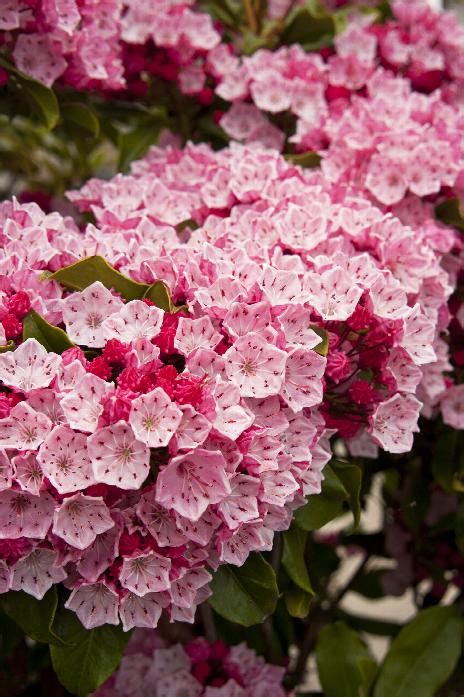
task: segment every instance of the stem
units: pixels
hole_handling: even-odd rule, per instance
[[[213,614],[211,608],[207,602],[203,602],[199,607],[199,611],[206,639],[211,643],[217,641],[218,637]]]
[[[267,661],[274,664],[278,664],[280,659],[280,652],[271,617],[267,617],[262,624],[262,632],[265,648],[266,657]]]
[[[258,28],[257,21],[252,3],[252,0],[243,0],[244,9],[248,25],[250,29],[253,34],[257,34]]]
[[[274,571],[277,576],[280,567],[282,552],[282,538],[281,534],[277,532],[274,536],[274,542],[271,554],[271,565]]]
[[[288,688],[293,688],[299,685],[304,675],[306,669],[308,658],[316,644],[319,632],[323,628],[327,621],[331,620],[336,612],[339,604],[342,599],[349,590],[352,584],[363,571],[369,558],[367,553],[349,580],[330,601],[329,605],[325,610],[322,606],[322,600],[312,605],[306,619],[307,629],[303,639],[295,667],[291,673],[287,674],[284,685]]]
[[[300,647],[298,658],[295,666],[292,672],[287,675],[284,681],[285,687],[289,689],[295,688],[300,684],[306,670],[308,658],[315,646],[320,629],[324,626],[325,620],[328,616],[328,610],[324,611],[319,604],[313,604],[306,619],[308,625]]]

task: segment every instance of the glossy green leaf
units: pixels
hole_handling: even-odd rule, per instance
[[[281,43],[286,44],[292,44],[299,43],[307,50],[315,50],[324,46],[328,45],[332,42],[336,29],[335,21],[331,14],[319,11],[315,2],[308,1],[304,6],[296,7],[289,15],[286,21],[286,25],[281,35]]]
[[[284,598],[286,608],[291,617],[303,619],[307,616],[314,596],[313,592],[309,593],[296,586],[292,586],[285,591]]]
[[[356,527],[359,525],[361,512],[360,495],[362,479],[362,471],[360,467],[350,462],[345,462],[338,460],[332,460],[332,468],[348,493],[350,507],[353,513],[354,523]]]
[[[208,601],[217,613],[226,619],[244,626],[250,626],[261,622],[274,611],[278,596],[278,591],[275,574],[270,564],[259,553],[252,553],[241,567],[223,565],[214,574],[211,586],[213,594]]]
[[[36,113],[40,119],[49,130],[53,129],[59,121],[60,112],[58,102],[55,94],[52,89],[37,81],[18,70],[4,58],[0,57],[0,66],[4,68],[8,73],[10,77],[10,82],[19,97],[28,103],[31,110]]]
[[[100,133],[100,125],[98,117],[94,110],[87,105],[79,102],[68,102],[61,105],[60,109],[64,122],[78,128],[83,134],[97,139]]]
[[[285,570],[293,582],[300,588],[313,596],[314,594],[309,577],[306,565],[305,554],[305,549],[308,535],[307,532],[296,526],[292,525],[290,529],[283,534],[283,543],[282,564]]]
[[[323,472],[325,478],[322,484],[322,490],[320,494],[308,496],[306,505],[298,509],[295,513],[294,521],[302,530],[311,531],[319,529],[332,520],[345,512],[344,502],[349,499],[349,494],[340,480],[330,465],[326,465]]]
[[[173,312],[182,308],[177,308],[173,305],[169,291],[166,285],[162,281],[158,281],[148,287],[143,296],[143,297],[151,300],[158,307],[167,312]]]
[[[60,354],[64,351],[75,346],[65,332],[61,329],[48,323],[46,320],[32,309],[24,318],[23,323],[23,340],[34,338],[46,348],[50,352],[54,352]]]
[[[85,629],[75,614],[64,609],[60,609],[56,619],[57,630],[64,639],[64,643],[60,645],[50,645],[50,651],[53,667],[60,682],[69,692],[80,697],[84,697],[93,692],[115,671],[119,664],[125,647],[130,637],[130,632],[124,633],[120,626],[105,625],[89,630]]]
[[[62,268],[53,273],[45,272],[41,278],[49,280],[53,280],[70,289],[80,291],[86,288],[93,283],[99,280],[107,289],[113,289],[120,293],[127,300],[132,300],[142,298],[149,287],[145,284],[139,283],[128,278],[109,265],[103,257],[99,256],[91,256],[83,259],[71,265]]]
[[[456,607],[434,607],[423,610],[407,625],[402,630],[394,640],[381,668],[374,690],[374,697],[434,697],[438,689],[453,672],[461,651],[463,622]]]
[[[56,588],[52,587],[40,601],[32,596],[22,591],[10,591],[6,594],[0,596],[0,604],[3,612],[19,626],[28,637],[40,642],[61,644],[62,642],[59,635],[57,635],[53,626],[58,603]]]
[[[176,309],[172,303],[168,289],[162,281],[158,281],[151,285],[137,282],[122,274],[111,266],[101,256],[92,256],[81,260],[69,266],[63,268],[53,273],[45,272],[41,278],[48,280],[53,280],[72,290],[83,290],[96,281],[100,281],[107,289],[113,289],[118,292],[128,301],[138,299],[149,298],[160,308],[171,312]]]
[[[342,502],[325,498],[323,494],[310,496],[306,505],[296,511],[295,516],[295,521],[299,527],[307,531],[312,531],[320,529],[329,522],[343,514],[345,510]]]
[[[328,333],[325,329],[312,325],[311,328],[313,331],[321,337],[321,342],[315,346],[313,350],[320,354],[321,356],[326,357],[328,352],[329,346],[329,337]]]
[[[344,623],[339,621],[324,627],[319,635],[316,647],[316,659],[319,677],[324,693],[328,697],[368,697],[373,680],[377,671],[377,664],[370,654],[368,648],[356,632],[351,629]]]

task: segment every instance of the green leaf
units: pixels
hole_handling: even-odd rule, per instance
[[[281,43],[286,44],[300,43],[307,50],[315,50],[331,43],[335,34],[336,28],[335,22],[333,16],[319,10],[314,2],[307,2],[305,6],[296,8],[289,15],[287,19],[285,28],[281,35]]]
[[[119,158],[118,165],[118,169],[123,172],[127,171],[131,162],[141,157],[146,153],[150,146],[156,142],[160,131],[166,120],[166,115],[160,108],[144,119],[135,129],[125,132],[120,132],[118,136]]]
[[[459,475],[458,471],[459,459],[459,455],[461,450],[460,435],[458,431],[449,427],[445,427],[435,443],[432,451],[431,466],[432,473],[435,479],[440,485],[444,489],[449,492],[453,492],[459,489]]]
[[[50,645],[50,651],[53,667],[61,684],[72,694],[84,697],[93,692],[115,671],[119,664],[125,647],[130,637],[130,632],[124,633],[120,626],[105,625],[89,630],[85,629],[74,614],[62,608],[57,616],[57,628],[66,643],[59,646],[55,645]]]
[[[325,695],[332,697],[367,697],[377,670],[376,662],[371,656],[366,646],[357,633],[340,621],[327,626],[320,632],[316,647],[316,659],[320,681]]]
[[[307,531],[312,531],[320,529],[329,522],[343,514],[345,511],[342,502],[335,500],[328,499],[322,494],[310,496],[306,505],[296,511],[295,516],[295,521],[298,526]]]
[[[304,168],[313,168],[318,167],[321,161],[321,156],[317,153],[313,151],[308,151],[303,153],[285,154],[284,157],[287,161]],[[320,330],[326,334],[328,334],[324,330]]]
[[[167,312],[179,311],[173,305],[169,291],[166,285],[162,281],[158,281],[148,287],[143,297],[151,300],[158,307]]]
[[[4,613],[0,613],[0,668],[5,659],[7,659],[18,644],[23,640],[24,636],[23,632],[17,624]]]
[[[61,115],[65,122],[79,129],[84,135],[96,138],[100,135],[100,125],[98,117],[93,109],[87,105],[79,102],[69,102],[61,105]]]
[[[328,353],[329,345],[329,336],[328,332],[324,329],[314,325],[311,325],[311,329],[322,338],[321,342],[315,346],[313,350],[315,351],[324,357],[326,357]]]
[[[47,280],[53,280],[72,290],[83,290],[96,281],[100,281],[107,289],[113,289],[118,292],[128,301],[137,299],[150,298],[159,308],[172,312],[177,310],[172,303],[168,289],[162,281],[157,281],[151,285],[140,283],[125,276],[108,264],[102,256],[92,256],[81,260],[69,266],[63,268],[53,273],[46,272],[42,274],[41,278]]]
[[[452,673],[460,656],[463,628],[463,624],[456,607],[434,607],[421,611],[409,624],[405,626],[394,640],[381,668],[374,690],[374,697],[434,697],[438,689]]]
[[[258,553],[252,553],[242,567],[224,565],[219,568],[214,575],[211,585],[213,593],[209,601],[214,610],[224,618],[244,626],[250,626],[261,622],[274,611],[278,596],[278,591],[275,574],[270,564]]]
[[[302,619],[308,615],[311,603],[314,597],[314,592],[309,593],[296,586],[292,586],[286,590],[284,595],[285,605],[291,617]]]
[[[296,526],[292,525],[290,529],[283,534],[283,543],[282,564],[290,578],[297,586],[311,595],[314,596],[306,565],[305,556],[305,549],[308,535],[307,532]]]
[[[0,603],[2,609],[7,616],[11,619],[31,638],[40,642],[62,644],[61,640],[52,627],[54,621],[58,603],[56,588],[52,587],[40,601],[32,596],[22,591],[11,591],[1,596]]]
[[[464,217],[460,202],[458,198],[452,198],[443,202],[436,207],[435,212],[436,216],[440,221],[461,231],[464,231]]]
[[[24,318],[23,323],[23,340],[34,338],[46,348],[50,352],[54,352],[60,354],[64,351],[75,346],[65,332],[61,329],[48,323],[46,320],[32,309]]]
[[[1,56],[0,58],[0,66],[4,68],[8,73],[11,79],[10,81],[19,97],[24,99],[32,110],[36,113],[46,126],[50,130],[54,128],[58,122],[60,114],[58,102],[55,93],[51,89],[18,70]]]
[[[361,511],[360,496],[362,477],[362,471],[360,467],[352,463],[336,460],[332,460],[332,467],[348,493],[349,497],[349,502],[353,515],[355,527],[359,526]]]
[[[340,480],[329,464],[324,469],[324,475],[325,479],[322,483],[322,490],[320,494],[308,496],[307,504],[296,511],[294,519],[296,524],[304,530],[311,531],[319,529],[332,520],[345,512],[344,504],[349,498],[349,494]]]

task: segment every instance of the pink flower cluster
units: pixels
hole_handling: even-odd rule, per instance
[[[144,697],[147,693],[156,697],[183,695],[190,697],[264,697],[268,695],[274,697],[284,697],[288,694],[281,685],[285,670],[281,667],[267,663],[244,643],[234,646],[227,646],[221,640],[210,644],[204,638],[197,638],[184,645],[180,644],[168,645],[154,633],[145,633],[139,630],[132,636],[117,672],[95,693],[93,697]]]
[[[282,112],[290,112],[296,119],[295,131],[289,139],[299,151],[315,150],[321,154],[323,171],[331,181],[349,182],[381,204],[388,206],[400,203],[408,193],[421,197],[438,194],[443,188],[460,184],[460,175],[464,168],[462,133],[463,118],[460,107],[462,88],[458,78],[464,58],[464,31],[452,13],[436,13],[422,0],[394,3],[395,19],[383,25],[372,25],[370,17],[355,17],[344,31],[335,38],[334,49],[307,54],[298,44],[273,51],[261,50],[249,57],[229,57],[223,65],[216,66],[221,75],[215,92],[233,106],[220,118],[220,124],[232,138],[248,143],[259,142],[281,150],[285,135],[278,127]]]
[[[104,255],[147,283],[153,278],[149,262],[142,264],[133,244],[134,234],[143,247],[148,222],[168,225],[162,240],[171,265],[181,259],[187,276],[198,289],[186,299],[196,300],[213,321],[223,317],[236,297],[251,297],[272,314],[263,314],[250,325],[266,333],[268,325],[284,334],[288,347],[308,348],[313,345],[307,327],[327,332],[330,345],[322,390],[317,399],[328,426],[348,438],[356,436],[356,448],[372,452],[373,441],[394,452],[409,451],[420,406],[414,395],[422,377],[422,368],[438,360],[431,344],[447,322],[447,300],[454,286],[451,275],[441,266],[443,256],[454,243],[454,233],[442,226],[406,226],[389,213],[385,213],[342,185],[330,185],[319,172],[305,173],[284,161],[276,152],[238,146],[216,153],[204,146],[188,146],[184,151],[152,149],[145,159],[135,164],[132,175],[105,182],[92,179],[81,191],[69,195],[84,210],[92,210],[99,222],[98,244]],[[181,234],[186,239],[180,249],[172,227],[190,219],[201,227],[192,232],[188,226]],[[202,277],[214,259],[221,259],[221,271]],[[300,409],[311,405],[295,393],[293,406]],[[118,233],[118,254],[114,255],[113,241]],[[188,262],[184,262],[186,246],[190,248]],[[288,386],[284,397],[290,406]],[[301,373],[295,357],[294,371]],[[173,293],[177,291],[165,273]]]
[[[251,550],[271,550],[274,532],[289,527],[293,510],[320,490],[323,466],[331,456],[328,437],[337,430],[355,453],[373,455],[378,445],[392,452],[410,451],[421,403],[415,396],[425,367],[437,360],[432,344],[447,306],[453,276],[441,266],[442,255],[429,231],[407,226],[342,186],[329,184],[320,173],[305,173],[272,151],[235,145],[218,153],[203,144],[182,150],[153,148],[128,177],[119,175],[108,182],[93,180],[69,197],[83,210],[92,210],[98,223],[80,231],[73,222],[55,213],[45,216],[35,204],[4,203],[0,207],[1,234],[0,273],[2,311],[21,324],[30,305],[48,321],[63,328],[75,346],[57,356],[32,338],[22,341],[17,331],[15,351],[0,353],[1,413],[0,561],[2,590],[21,589],[40,598],[53,584],[63,581],[71,591],[67,604],[88,628],[105,623],[155,627],[164,608],[173,620],[193,621],[196,606],[208,597],[210,574],[221,563],[243,564]],[[186,310],[170,315],[144,299],[126,301],[97,280],[79,292],[70,292],[40,275],[97,253],[135,281],[150,284],[163,279],[176,304]]]
[[[148,3],[141,3],[137,0],[39,0],[3,0],[0,10],[0,42],[10,53],[18,69],[50,87],[57,81],[78,89],[109,91],[128,89],[139,96],[147,90],[147,84],[142,78],[143,73],[170,79],[178,79],[185,92],[201,92],[203,85],[197,86],[205,77],[200,67],[204,54],[217,45],[221,39],[209,15],[196,9],[194,1],[152,0]]]
[[[450,320],[447,328],[446,341],[439,337],[435,343],[437,351],[437,362],[425,368],[420,390],[426,397],[427,409],[426,414],[431,417],[440,412],[444,423],[458,430],[464,429],[464,262],[462,249],[460,254],[450,255],[447,260],[451,272],[454,276],[454,284],[455,289],[448,303],[448,308]]]
[[[271,303],[245,292],[247,280],[237,286],[231,278],[234,256],[212,259],[181,247],[169,257],[162,254],[163,239],[175,234],[174,227],[144,221],[146,260],[156,265],[149,271],[142,266],[142,274],[165,278],[172,286],[174,296],[186,299],[190,311],[171,315],[142,300],[125,301],[96,281],[81,292],[65,293],[57,283],[38,279],[45,265],[50,271],[95,250],[96,234],[107,240],[114,256],[124,251],[118,232],[98,231],[91,226],[84,235],[57,214],[46,216],[34,205],[2,204],[2,284],[7,308],[18,312],[18,284],[34,308],[64,329],[75,346],[57,356],[31,337],[0,357],[1,405],[0,432],[1,464],[0,525],[1,590],[24,590],[40,599],[52,584],[63,580],[73,590],[67,603],[87,627],[122,621],[125,630],[135,626],[155,626],[164,607],[173,619],[192,621],[197,604],[208,597],[209,570],[221,563],[243,564],[251,550],[271,549],[274,531],[288,528],[293,508],[305,502],[304,496],[320,491],[321,469],[330,456],[323,417],[310,406],[320,403],[325,359],[313,350],[321,338],[305,325],[303,337],[284,338],[279,322],[271,319]],[[124,240],[136,254],[145,253],[136,241],[138,221],[132,221]],[[217,276],[216,291],[211,284],[212,274]],[[210,307],[209,290],[216,300]]]

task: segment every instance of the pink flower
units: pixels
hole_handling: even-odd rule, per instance
[[[78,293],[73,293],[63,301],[63,318],[69,338],[74,342],[93,347],[103,347],[109,335],[105,320],[122,308],[122,301],[114,296],[103,284],[97,281]]]
[[[114,522],[111,517],[108,509],[101,497],[90,497],[79,493],[64,500],[60,507],[56,509],[53,518],[53,533],[64,540],[69,544],[79,549],[84,549],[93,543],[97,535],[105,532],[114,526]]]
[[[146,445],[137,440],[129,424],[123,421],[119,421],[115,424],[98,430],[87,439],[88,451],[96,481],[117,486],[123,489],[138,489],[146,478],[149,471],[149,461],[150,451]]]
[[[54,500],[48,493],[42,493],[38,496],[10,489],[0,493],[0,539],[10,539],[27,538],[44,539],[46,536],[52,522],[54,507]]]
[[[166,590],[170,587],[169,573],[171,566],[171,562],[169,558],[160,555],[154,552],[150,552],[134,556],[128,559],[124,559],[119,577],[122,586],[138,596],[143,596],[148,593],[153,592],[158,592]]]
[[[18,450],[33,450],[37,449],[47,436],[52,429],[52,423],[48,417],[32,409],[27,402],[20,402],[11,411],[9,416],[4,419],[0,419],[0,447],[11,448]]]
[[[57,564],[57,554],[51,550],[39,548],[36,548],[16,563],[12,570],[12,576],[11,589],[17,591],[22,590],[40,600],[53,585],[65,579],[67,575],[64,569]]]
[[[464,428],[464,385],[455,385],[446,391],[446,392],[440,403],[441,410],[443,417],[443,421],[451,427],[459,430]]]
[[[129,422],[137,439],[149,446],[154,448],[167,446],[182,420],[182,412],[170,399],[161,387],[157,387],[156,389],[132,401]]]
[[[218,451],[209,451],[198,448],[183,455],[173,458],[168,466],[159,473],[156,486],[156,501],[168,509],[172,508],[190,520],[198,520],[210,504],[220,503],[231,491],[229,482],[226,472],[226,465],[223,455]]]
[[[71,428],[78,430],[92,433],[96,430],[98,422],[104,408],[104,401],[113,391],[113,387],[99,377],[90,374],[86,374],[77,381],[73,390],[68,394],[61,398],[60,405]]]
[[[86,445],[86,436],[80,433],[76,433],[67,427],[58,426],[48,435],[38,452],[37,460],[44,473],[55,487],[59,493],[68,493],[86,488],[95,482]]]
[[[411,449],[413,441],[413,433],[418,431],[417,421],[422,404],[416,398],[408,394],[404,395],[396,394],[393,397],[379,404],[374,413],[369,419],[370,425],[370,431],[375,441],[389,452],[398,453],[407,452]]]
[[[260,486],[260,479],[242,474],[237,474],[230,480],[231,492],[224,500],[219,503],[218,510],[230,529],[234,529],[243,523],[248,522],[259,517],[258,504],[257,497]]]
[[[222,336],[216,331],[211,321],[208,317],[203,317],[199,319],[188,319],[181,317],[178,323],[176,333],[174,340],[174,345],[179,352],[187,356],[198,348],[209,348],[214,349],[221,340]]]
[[[323,395],[323,386],[322,379],[326,366],[326,359],[321,356],[316,352],[303,349],[294,349],[287,357],[283,386],[280,394],[294,413],[300,412],[303,408],[314,406],[322,402]]]
[[[53,353],[48,353],[44,347],[35,339],[27,339],[13,352],[0,353],[0,380],[7,386],[18,389],[26,393],[36,388],[48,387],[58,371],[61,363],[60,357]]]
[[[341,267],[335,267],[319,274],[309,273],[305,278],[305,291],[307,300],[325,320],[346,320],[353,312],[362,294],[362,289],[354,283],[350,276]]]
[[[152,629],[156,627],[161,616],[162,610],[168,603],[168,599],[161,594],[157,593],[148,593],[141,597],[133,593],[128,592],[120,601],[119,613],[122,623],[124,632],[136,627],[146,627]]]
[[[105,624],[111,624],[115,625],[119,624],[118,611],[119,602],[117,593],[113,590],[104,582],[98,582],[91,584],[83,584],[73,590],[65,605],[65,607],[75,612],[86,629],[90,629]]]
[[[117,312],[104,321],[105,333],[107,337],[115,337],[122,342],[134,342],[139,339],[146,338],[151,339],[159,334],[163,321],[163,311],[153,306],[149,306],[144,302],[140,300],[134,300],[127,303]]]
[[[224,355],[226,371],[229,378],[239,389],[243,397],[264,397],[278,393],[282,387],[287,356],[283,351],[267,343],[259,334],[252,333],[239,338],[234,344]]]
[[[67,62],[54,50],[53,46],[46,36],[38,34],[20,34],[17,39],[13,53],[16,66],[23,72],[49,87],[54,83],[59,76],[63,74],[67,66]]]
[[[216,410],[216,415],[214,421],[214,428],[221,434],[235,441],[239,436],[244,431],[252,425],[254,418],[252,413],[241,406],[240,390],[232,384],[222,382],[218,378],[213,393]]]

